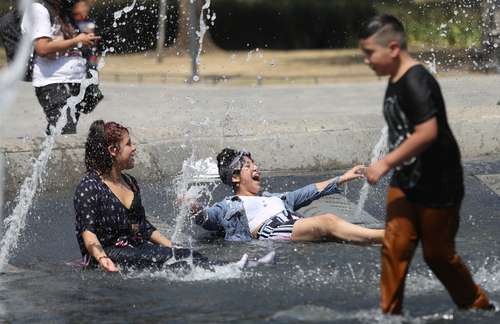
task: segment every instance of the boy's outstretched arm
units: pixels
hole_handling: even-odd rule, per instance
[[[296,210],[309,204],[313,201],[318,199],[324,196],[342,192],[337,186],[352,180],[364,177],[363,173],[365,166],[361,165],[357,165],[342,175],[325,181],[310,184],[296,190],[284,193],[283,196],[293,209]]]
[[[438,132],[437,119],[434,117],[416,126],[413,134],[409,137],[397,148],[380,160],[370,165],[366,172],[366,177],[368,182],[373,185],[379,181],[381,177],[388,173],[393,168],[399,165],[422,152],[437,138]]]
[[[217,203],[210,207],[204,207],[200,204],[196,202],[191,204],[190,208],[190,212],[191,216],[196,224],[203,227],[207,230],[215,231],[223,229],[222,227],[220,219],[224,216],[225,210],[221,204]]]
[[[337,179],[337,184],[340,185],[346,182],[356,179],[362,178],[364,176],[362,171],[366,168],[365,167],[364,165],[357,165],[343,174],[343,175],[337,178],[333,178],[328,180],[316,183],[315,182],[316,187],[319,192],[323,191],[330,183],[336,179]]]
[[[189,198],[187,194],[182,194],[177,197],[176,202],[177,205],[183,205],[188,208],[189,214],[194,223],[208,230],[217,230],[220,228],[220,224],[219,217],[223,215],[224,211],[218,203],[211,207],[206,207],[200,202],[193,198]]]

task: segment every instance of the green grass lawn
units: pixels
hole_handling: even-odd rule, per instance
[[[5,50],[2,48],[0,48],[0,67],[3,67],[6,63],[6,59]]]
[[[409,43],[415,45],[424,44],[428,47],[444,48],[449,47],[460,48],[479,47],[481,40],[481,10],[479,6],[479,1],[461,1],[400,1],[401,3],[397,5],[391,3],[379,1],[375,6],[378,12],[390,13],[400,18],[406,27]]]

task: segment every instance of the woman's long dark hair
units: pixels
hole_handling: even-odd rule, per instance
[[[108,150],[108,146],[116,145],[118,148],[120,142],[125,134],[128,134],[128,129],[125,127],[115,122],[108,122],[106,123],[102,120],[95,120],[90,127],[89,132],[85,146],[85,164],[88,172],[95,171],[102,175],[103,174],[109,174],[112,168],[113,160],[111,155]]]
[[[49,11],[50,15],[54,17],[55,22],[61,26],[61,31],[65,39],[70,39],[76,36],[76,34],[71,14],[72,6],[77,2],[74,0],[41,0],[48,6],[46,6]]]

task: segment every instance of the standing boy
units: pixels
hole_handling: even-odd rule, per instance
[[[407,51],[404,27],[398,19],[389,15],[381,15],[373,18],[364,26],[360,34],[360,46],[366,56],[365,61],[379,76],[389,75],[389,81],[384,100],[384,116],[389,128],[389,155],[369,166],[366,176],[370,184],[375,184],[393,168],[394,172],[388,191],[386,228],[382,250],[381,307],[384,313],[401,314],[404,291],[405,278],[418,241],[422,242],[424,260],[446,288],[457,306],[462,309],[474,308],[485,309],[493,308],[486,295],[474,282],[467,268],[455,251],[455,238],[459,223],[459,212],[464,193],[463,174],[459,149],[447,121],[444,102],[439,85],[432,75],[417,61]]]

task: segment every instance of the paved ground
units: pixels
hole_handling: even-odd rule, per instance
[[[106,98],[93,114],[82,117],[79,127],[79,135],[61,137],[49,166],[49,174],[58,176],[49,178],[45,184],[49,186],[67,181],[74,182],[82,172],[82,148],[88,127],[94,119],[116,120],[131,127],[140,152],[138,173],[147,178],[156,178],[177,173],[183,161],[194,151],[197,157],[212,156],[224,146],[244,147],[253,151],[264,169],[276,171],[293,169],[312,170],[342,168],[356,162],[368,161],[372,147],[378,139],[383,122],[380,109],[386,81],[374,79],[370,82],[309,86],[223,87],[215,86],[179,86],[119,84],[105,83],[101,86]],[[447,103],[450,121],[460,143],[463,154],[467,159],[500,153],[500,108],[497,104],[499,98],[500,75],[466,75],[440,80]],[[31,172],[31,159],[36,155],[43,137],[44,117],[29,84],[22,83],[17,100],[13,106],[0,112],[0,147],[7,152],[8,170],[7,184],[16,184]]]
[[[211,84],[218,82],[234,85],[251,85],[256,83],[271,84],[292,84],[296,82],[303,84],[332,83],[346,82],[346,79],[358,81],[362,80],[366,81],[373,78],[373,72],[363,62],[363,53],[357,48],[349,49],[291,50],[278,50],[258,49],[239,51],[229,51],[212,49],[201,56],[201,63],[198,68],[200,76],[199,83]],[[185,54],[180,54],[173,48],[168,48],[162,62],[157,62],[157,51],[149,52],[133,53],[126,55],[105,55],[104,64],[101,74],[103,80],[108,81],[129,83],[134,82],[181,84],[192,75],[191,58]],[[434,62],[440,74],[456,74],[460,71],[471,70],[477,70],[480,66],[478,59],[471,56],[470,50],[458,48],[427,49],[420,46],[409,48],[413,55],[423,61]],[[5,55],[0,47],[0,69],[5,65]]]
[[[178,274],[168,271],[123,272],[118,276],[106,275],[99,271],[80,271],[66,266],[65,262],[79,258],[79,253],[74,234],[74,222],[72,202],[73,190],[62,192],[44,192],[37,195],[11,264],[17,267],[0,277],[0,322],[14,323],[37,322],[80,322],[83,317],[89,322],[100,322],[108,318],[113,322],[139,322],[145,318],[152,322],[223,322],[229,320],[240,323],[270,322],[285,323],[311,322],[332,323],[386,323],[395,321],[381,316],[378,311],[380,271],[380,246],[366,247],[332,243],[300,243],[257,241],[241,244],[233,244],[198,233],[194,234],[194,247],[213,260],[238,260],[244,252],[252,259],[273,250],[277,253],[276,265],[249,269],[241,273],[227,268],[217,269],[213,272],[194,271]],[[500,198],[474,176],[485,174],[499,174],[500,161],[467,163],[465,167],[466,195],[462,206],[460,227],[456,241],[457,249],[477,281],[497,305],[500,298],[500,244],[499,233]],[[500,313],[465,312],[457,310],[443,287],[431,273],[424,261],[419,247],[412,262],[405,287],[405,316],[395,320],[406,323],[500,323]],[[171,207],[176,195],[170,178],[157,183],[141,182],[142,197],[149,219],[163,225],[159,229],[169,237],[173,236],[178,213]],[[312,174],[307,176],[264,177],[270,191],[286,191],[323,179],[331,174]],[[372,188],[365,207],[367,211],[379,220],[384,221],[387,177],[376,187]],[[346,199],[356,203],[362,182],[351,182]],[[224,188],[217,188],[214,192],[214,201],[222,200]],[[193,233],[187,225],[181,233]]]

